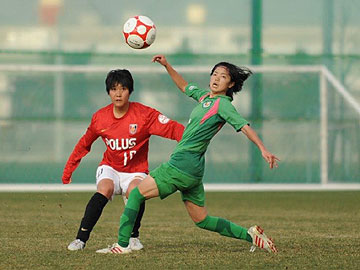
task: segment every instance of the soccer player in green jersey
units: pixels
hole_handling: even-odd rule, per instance
[[[250,251],[254,251],[256,247],[263,248],[270,252],[278,252],[272,239],[267,237],[261,228],[256,225],[246,229],[225,219],[208,215],[207,211],[204,205],[205,199],[204,187],[202,181],[205,163],[204,156],[210,141],[226,122],[233,126],[238,131],[242,131],[259,149],[263,157],[271,169],[278,166],[279,159],[268,151],[256,133],[245,119],[239,115],[232,104],[233,94],[241,91],[244,81],[251,75],[251,71],[245,68],[241,68],[226,62],[222,62],[215,65],[211,72],[210,83],[210,90],[199,89],[195,84],[189,84],[180,74],[176,72],[163,55],[155,55],[152,60],[164,66],[177,87],[188,96],[196,100],[198,104],[191,113],[189,122],[180,141],[173,152],[168,162],[164,163],[151,172],[139,185],[131,191],[126,207],[121,217],[118,238],[118,242],[107,248],[96,251],[100,253],[108,253],[123,254],[131,252],[129,246],[129,240],[141,203],[148,199],[160,196],[163,199],[179,190],[187,210],[195,225],[200,228],[216,232],[222,235],[245,240],[253,244]]]

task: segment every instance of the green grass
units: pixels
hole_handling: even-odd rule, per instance
[[[148,269],[315,269],[360,269],[360,236],[359,232],[360,216],[360,192],[244,192],[218,193],[207,193],[207,207],[210,214],[226,218],[245,227],[255,224],[261,225],[276,241],[279,253],[275,255],[259,250],[253,253],[249,253],[250,244],[246,242],[224,237],[195,227],[188,216],[178,193],[162,201],[156,199],[148,200],[141,230],[141,240],[145,247],[143,251],[134,252],[128,255],[96,254],[95,250],[116,242],[119,219],[123,209],[123,204],[120,196],[107,205],[100,220],[94,230],[85,250],[77,252],[70,252],[65,248],[74,238],[86,204],[91,195],[90,193],[0,193],[0,269]]]

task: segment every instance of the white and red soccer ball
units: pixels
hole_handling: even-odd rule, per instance
[[[141,49],[149,47],[154,41],[156,36],[156,28],[154,24],[151,19],[145,16],[138,15],[140,16],[135,16],[128,19],[125,23],[123,28],[123,32],[125,39],[126,43],[131,47],[135,49]]]

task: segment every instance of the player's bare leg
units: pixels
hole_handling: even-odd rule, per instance
[[[146,199],[149,199],[160,196],[159,195],[159,191],[155,181],[149,174],[139,185],[138,187],[139,191]]]
[[[184,203],[188,213],[194,223],[200,222],[205,219],[207,215],[207,211],[205,207],[199,206],[195,204],[190,201],[185,201]]]
[[[103,179],[98,183],[97,188],[97,192],[100,193],[105,196],[108,200],[111,199],[112,196],[114,192],[114,183],[112,179]]]

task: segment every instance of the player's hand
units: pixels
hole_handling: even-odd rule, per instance
[[[273,169],[274,167],[278,168],[278,163],[276,162],[281,160],[280,159],[276,157],[276,156],[271,153],[267,151],[263,151],[262,154],[263,158],[268,162],[270,169]]]
[[[71,177],[69,178],[63,177],[62,179],[62,183],[65,184],[70,184],[72,181]]]
[[[160,55],[157,55],[153,56],[152,61],[152,62],[156,62],[164,66],[166,66],[168,63],[164,55],[158,54]]]

